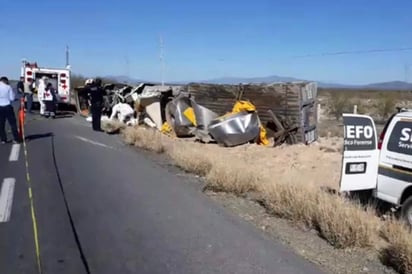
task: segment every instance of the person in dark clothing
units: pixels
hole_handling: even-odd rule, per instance
[[[24,94],[24,77],[20,77],[20,81],[17,84],[17,91],[20,96],[23,96]]]
[[[90,99],[92,116],[92,126],[93,130],[98,131],[102,131],[101,126],[101,119],[103,103],[103,99],[104,91],[101,85],[102,83],[101,79],[97,77],[94,81],[87,83],[88,93]]]
[[[44,95],[44,99],[46,106],[46,118],[51,117],[54,119],[56,115],[57,94],[57,93],[55,89],[52,84],[53,83],[48,83],[46,87],[46,92]]]

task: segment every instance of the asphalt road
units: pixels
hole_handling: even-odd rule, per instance
[[[278,273],[282,274],[303,273],[322,273],[317,267],[296,255],[286,247],[266,236],[250,224],[229,212],[202,194],[198,183],[177,175],[175,171],[161,166],[145,154],[123,145],[118,137],[92,131],[89,124],[79,117],[50,120],[30,116],[26,128],[29,173],[33,191],[34,206],[40,245],[40,255],[43,273],[76,274],[87,273],[85,263],[92,274],[137,273]],[[0,273],[5,274],[37,273],[32,220],[25,171],[25,156],[21,145],[17,161],[10,161],[12,144],[0,145],[0,184],[5,177],[16,180],[9,222],[0,222]],[[72,227],[69,212],[73,222]]]

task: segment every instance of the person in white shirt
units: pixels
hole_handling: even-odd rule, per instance
[[[44,76],[39,80],[38,92],[37,92],[39,104],[40,104],[40,115],[43,116],[45,115],[46,106],[44,100],[44,95],[48,81],[48,78]]]
[[[111,121],[112,120],[116,118],[122,122],[125,123],[134,116],[134,111],[132,107],[128,104],[124,103],[117,103],[112,109],[112,113],[110,117]]]
[[[3,145],[7,142],[7,137],[5,129],[5,124],[7,119],[13,134],[14,143],[18,143],[20,142],[17,129],[17,125],[16,118],[12,104],[15,99],[15,95],[12,89],[9,84],[8,77],[1,77],[0,80],[0,140]]]

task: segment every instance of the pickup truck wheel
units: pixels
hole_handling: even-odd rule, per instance
[[[409,197],[403,204],[401,210],[401,216],[404,221],[410,226],[412,227],[412,197]]]

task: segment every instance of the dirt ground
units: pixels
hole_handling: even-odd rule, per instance
[[[202,146],[207,146],[207,153],[212,155],[221,161],[226,161],[227,163],[242,162],[249,167],[254,167],[260,171],[262,176],[273,178],[275,175],[277,179],[287,183],[299,182],[305,177],[305,184],[311,184],[315,186],[328,187],[335,189],[338,187],[340,177],[343,140],[338,137],[331,137],[329,138],[321,138],[316,142],[308,146],[303,144],[300,144],[292,146],[284,145],[277,147],[267,146],[267,147],[255,144],[247,144],[230,148],[221,147],[215,144],[198,144],[199,148]],[[178,139],[175,141],[192,142],[191,140],[186,140]]]

